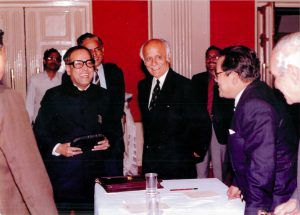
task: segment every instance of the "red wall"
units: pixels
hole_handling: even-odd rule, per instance
[[[141,61],[139,57],[139,49],[142,43],[148,39],[147,5],[147,1],[121,0],[93,0],[93,32],[103,39],[105,48],[105,62],[113,62],[117,64],[123,69],[126,87],[126,92],[134,93],[134,98],[130,103],[130,107],[134,117],[135,121],[140,121],[140,115],[137,103],[137,83],[144,77],[140,67]],[[255,33],[255,5],[254,0],[237,1],[211,0],[210,8],[211,28],[211,43],[222,48],[231,45],[238,45],[242,44],[254,49]]]
[[[140,121],[140,115],[137,103],[137,83],[144,77],[140,68],[141,62],[139,55],[139,49],[142,43],[148,39],[148,28],[147,1],[107,1],[92,0],[93,22],[93,33],[94,33],[101,37],[104,43],[105,55],[105,62],[112,62],[117,64],[123,71],[125,79],[126,92],[134,94],[134,97],[130,103],[130,107],[133,115],[136,121]]]
[[[211,30],[211,34],[210,38],[211,40],[211,44],[223,48],[227,46],[234,45],[243,45],[247,46],[252,49],[254,49],[255,43],[255,4],[254,0],[236,1],[211,0],[210,6]]]

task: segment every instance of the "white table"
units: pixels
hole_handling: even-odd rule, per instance
[[[164,188],[159,190],[160,194],[160,201],[162,205],[169,206],[166,208],[162,209],[162,215],[189,215],[187,214],[196,215],[203,215],[201,214],[210,215],[242,215],[244,210],[245,205],[240,199],[228,200],[227,197],[226,192],[228,188],[222,182],[215,178],[209,178],[205,179],[195,179],[173,180],[165,180],[161,183]],[[147,214],[146,212],[134,213],[129,212],[126,206],[131,205],[142,205],[146,203],[145,190],[113,193],[108,193],[103,189],[101,185],[97,184],[95,186],[95,215],[131,215],[129,214],[143,215]],[[206,197],[191,197],[188,193],[195,192],[198,194],[207,194],[207,191],[217,194],[211,197],[204,196]],[[198,190],[188,191],[169,191],[175,188],[198,188]]]

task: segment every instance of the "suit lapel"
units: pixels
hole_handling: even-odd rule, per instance
[[[159,96],[158,99],[158,103],[161,104],[165,102],[169,99],[172,94],[173,86],[173,77],[174,73],[172,69],[169,69],[168,73],[165,80]]]

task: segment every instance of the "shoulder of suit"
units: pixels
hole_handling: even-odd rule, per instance
[[[103,66],[104,70],[107,69],[116,70],[120,71],[121,70],[119,66],[117,64],[113,63],[104,63]]]
[[[1,84],[0,85],[0,96],[3,97],[10,96],[17,97],[15,96],[20,97],[20,94],[16,91],[9,88]]]
[[[175,80],[185,83],[189,83],[192,81],[188,78],[187,78],[184,76],[172,70],[169,71],[171,77],[172,77],[173,80]],[[167,79],[169,75],[168,73],[167,77]]]
[[[207,78],[208,76],[208,72],[207,71],[203,71],[205,72],[198,73],[192,76],[192,80],[197,79]]]

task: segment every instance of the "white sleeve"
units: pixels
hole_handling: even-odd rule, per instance
[[[36,94],[36,92],[34,84],[32,78],[31,79],[28,90],[26,98],[26,107],[30,120],[30,122],[32,122],[34,117],[34,101]]]

